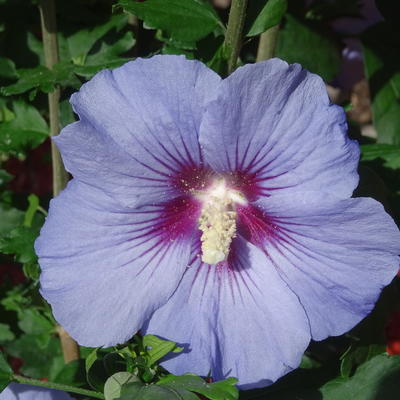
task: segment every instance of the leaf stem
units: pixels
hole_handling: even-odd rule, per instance
[[[273,57],[275,53],[275,50],[277,42],[279,30],[279,23],[261,34],[259,39],[259,43],[258,47],[256,60],[257,62],[269,59]]]
[[[51,70],[59,61],[56,19],[55,4],[54,0],[40,0],[39,5],[45,62],[47,67]],[[53,196],[57,196],[66,185],[68,181],[68,174],[64,167],[61,156],[53,140],[51,146],[53,177]],[[60,95],[60,89],[58,86],[54,91],[48,94],[50,129],[50,136],[55,136],[59,134],[60,126],[60,109],[59,105]],[[63,330],[65,335],[60,337],[65,362],[67,363],[74,360],[79,359],[79,347],[75,341]]]
[[[99,399],[106,399],[102,393],[90,390],[80,388],[68,385],[52,382],[38,380],[36,379],[28,378],[15,374],[13,376],[13,380],[19,383],[42,387],[59,390],[77,394],[79,394]]]
[[[41,20],[41,27],[43,40],[44,56],[46,65],[50,70],[59,62],[56,21],[55,6],[54,0],[40,0],[39,4],[39,8]],[[65,169],[59,152],[53,141],[51,147],[53,171],[53,195],[57,196],[61,190],[65,187],[68,181],[68,175]],[[60,88],[57,87],[54,91],[48,94],[50,129],[50,135],[54,136],[58,135],[60,128],[60,112],[59,108]]]
[[[242,32],[245,20],[247,3],[247,0],[232,0],[228,21],[224,44],[227,51],[228,57],[228,74],[232,73],[236,68],[239,55],[242,43]]]

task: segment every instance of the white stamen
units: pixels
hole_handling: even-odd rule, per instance
[[[210,189],[197,195],[203,202],[203,206],[199,220],[199,229],[203,232],[201,239],[202,261],[209,264],[214,265],[227,259],[229,252],[232,240],[236,235],[236,220],[237,214],[234,208],[235,203],[246,204],[246,201],[240,193],[231,189],[227,188],[224,180],[218,180]]]

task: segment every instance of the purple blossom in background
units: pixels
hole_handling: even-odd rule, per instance
[[[57,390],[16,383],[12,382],[0,393],[0,400],[72,400],[72,398],[65,392]]]
[[[150,59],[138,59],[112,71],[102,71],[72,96],[71,103],[81,120],[66,127],[56,141],[68,170],[74,177],[62,194],[52,201],[48,218],[36,244],[41,266],[41,292],[51,305],[56,319],[80,344],[88,346],[108,346],[126,341],[137,331],[155,334],[184,345],[185,351],[162,364],[175,375],[187,372],[207,375],[210,371],[215,380],[236,375],[242,388],[260,387],[269,384],[298,366],[310,339],[319,340],[346,332],[371,311],[383,287],[389,283],[397,272],[400,235],[393,221],[377,201],[367,198],[350,198],[357,184],[358,145],[347,137],[345,115],[342,109],[330,104],[323,81],[316,75],[277,59],[242,67],[224,80],[200,63],[177,56],[156,56]]]

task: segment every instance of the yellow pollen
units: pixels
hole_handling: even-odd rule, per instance
[[[202,262],[214,265],[227,259],[229,252],[232,240],[236,235],[236,220],[237,214],[234,208],[234,202],[245,203],[244,198],[238,193],[227,188],[224,181],[221,180],[209,190],[202,194],[203,206],[199,220],[199,229],[203,232],[201,238]]]

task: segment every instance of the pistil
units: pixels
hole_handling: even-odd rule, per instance
[[[214,265],[226,260],[229,254],[231,242],[236,235],[236,220],[237,214],[235,210],[235,203],[245,203],[243,196],[234,190],[227,188],[224,180],[219,180],[208,190],[200,195],[203,205],[199,221],[199,228],[202,232],[201,240],[202,262]]]

